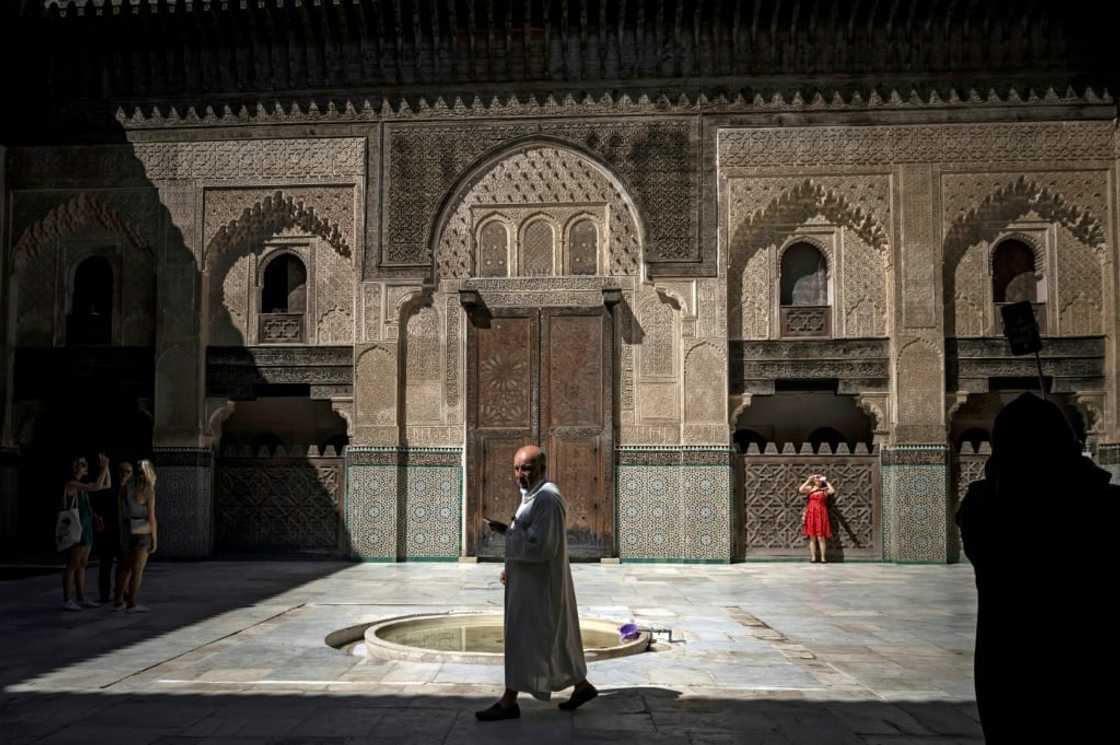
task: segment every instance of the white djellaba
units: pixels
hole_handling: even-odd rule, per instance
[[[566,504],[555,484],[543,481],[523,496],[522,505],[505,536],[505,569],[506,573],[504,626],[505,684],[507,688],[527,693],[542,701],[549,700],[551,693],[572,686],[586,677],[587,669],[583,651],[576,599],[569,565],[566,538]]]

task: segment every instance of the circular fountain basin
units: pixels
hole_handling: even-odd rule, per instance
[[[450,612],[397,617],[376,622],[365,630],[365,650],[368,655],[383,658],[430,662],[455,662],[481,664],[503,664],[503,615],[499,613],[472,613]],[[619,642],[618,623],[599,619],[579,618],[585,658],[589,662],[640,653],[650,646],[649,632],[643,632],[633,641]]]

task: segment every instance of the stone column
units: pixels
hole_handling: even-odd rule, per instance
[[[944,562],[948,560],[949,480],[949,452],[946,446],[945,401],[944,306],[941,275],[942,257],[939,212],[939,171],[928,164],[899,165],[896,171],[898,218],[894,250],[896,271],[892,343],[893,435],[891,445],[883,449],[883,502],[887,557],[897,561]]]
[[[404,287],[370,283],[366,287],[364,342],[355,344],[354,355],[353,412],[353,436],[346,452],[346,508],[344,519],[352,557],[366,561],[396,561],[398,554],[398,512],[400,437],[399,335],[400,315],[398,304],[410,290]]]
[[[204,434],[205,347],[200,288],[200,253],[198,243],[199,193],[193,184],[160,186],[160,200],[166,210],[164,237],[158,257],[157,284],[158,312],[155,357],[154,459],[158,472],[157,488],[160,524],[160,553],[165,556],[202,557],[212,551],[212,498],[213,456]]]

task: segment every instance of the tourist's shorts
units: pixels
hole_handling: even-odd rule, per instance
[[[128,542],[130,552],[141,550],[151,551],[152,543],[152,538],[151,534],[130,534]]]

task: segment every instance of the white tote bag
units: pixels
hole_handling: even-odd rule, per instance
[[[55,531],[55,538],[56,550],[63,551],[78,543],[81,539],[82,529],[78,507],[78,499],[76,496],[71,507],[64,502],[64,507],[58,512]]]

